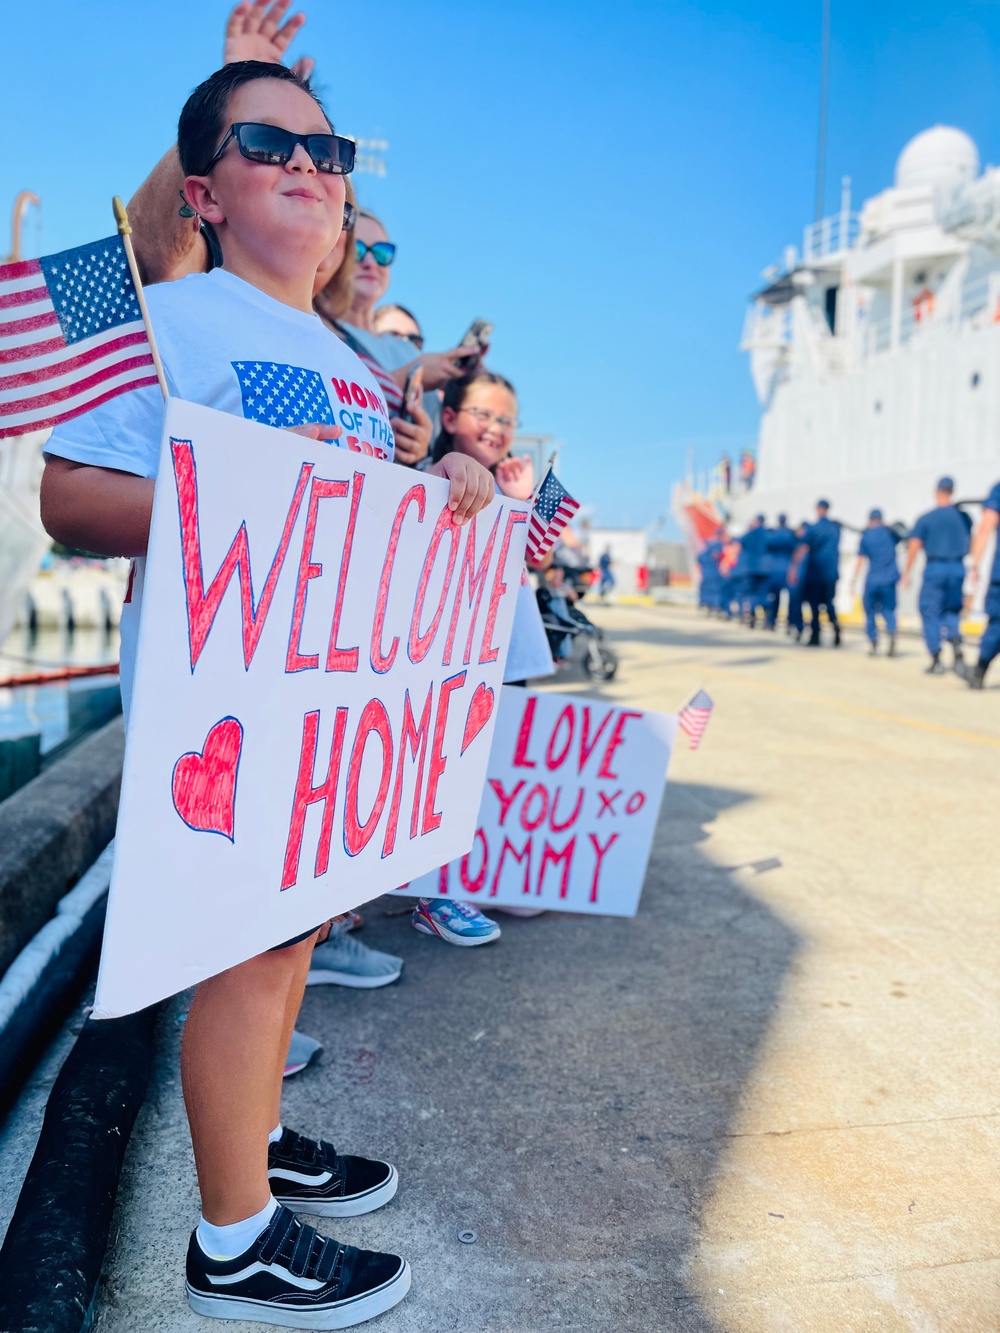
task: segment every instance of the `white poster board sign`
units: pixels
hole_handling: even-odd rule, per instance
[[[173,399],[167,410],[145,579],[112,885],[95,1008],[99,1018],[131,1012],[283,942],[466,851],[472,842],[523,559],[528,505],[501,498],[460,529],[451,521],[445,480]]]
[[[595,699],[507,687],[503,688],[476,832],[470,851],[448,865],[407,884],[397,892],[424,897],[443,896],[473,902],[482,912],[497,904],[630,917],[636,913],[661,802],[677,723],[677,717],[628,709]]]

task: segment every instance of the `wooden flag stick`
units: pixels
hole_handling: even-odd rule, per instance
[[[128,262],[157,377],[164,399],[169,396],[164,372],[153,333],[140,277],[131,241],[132,230],[128,220],[127,211],[120,197],[114,196],[112,204],[119,234],[122,238],[125,252]]]
[[[552,470],[558,455],[558,448],[550,455],[545,468],[534,490],[530,500],[532,507],[537,500],[541,488],[546,478]]]

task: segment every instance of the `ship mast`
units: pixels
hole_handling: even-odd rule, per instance
[[[822,0],[822,29],[820,97],[817,152],[817,170],[815,212],[815,223],[822,221],[824,214],[825,178],[828,106],[830,50],[831,0]]]
[[[5,262],[16,262],[22,259],[21,246],[21,240],[24,218],[29,207],[34,206],[40,206],[40,198],[31,191],[24,190],[19,193],[14,201],[11,230],[11,251],[5,258]]]

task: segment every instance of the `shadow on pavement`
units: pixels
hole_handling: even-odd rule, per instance
[[[400,1168],[400,1192],[390,1206],[363,1218],[319,1220],[321,1229],[350,1244],[405,1254],[413,1265],[413,1289],[402,1305],[372,1325],[381,1333],[722,1333],[687,1283],[702,1211],[710,1196],[740,1098],[797,946],[797,937],[725,868],[711,863],[700,848],[713,819],[748,795],[717,787],[669,783],[639,913],[634,920],[550,914],[532,920],[501,916],[503,939],[483,949],[459,949],[413,932],[398,897],[369,904],[363,940],[406,958],[402,982],[373,992],[323,987],[308,989],[298,1025],[326,1046],[320,1062],[286,1084],[282,1121],[350,1152],[390,1158]],[[153,1086],[130,1146],[95,1323],[96,1333],[194,1333],[205,1324],[187,1308],[183,1286],[184,1252],[199,1206],[177,1070],[183,998],[167,1019]],[[231,1333],[250,1333],[259,1326],[232,1322]],[[464,1228],[478,1233],[474,1245],[458,1242]]]
[[[797,938],[723,868],[712,865],[698,848],[717,813],[748,797],[723,788],[670,783],[639,915],[634,921],[552,915],[526,920],[501,916],[503,939],[484,950],[461,950],[415,934],[405,916],[385,916],[400,900],[382,900],[368,909],[367,942],[407,958],[402,984],[367,994],[328,988],[308,991],[300,1026],[326,1043],[324,1061],[288,1087],[284,1118],[309,1133],[322,1131],[352,1150],[390,1153],[401,1171],[401,1195],[384,1213],[342,1224],[335,1233],[354,1243],[403,1251],[414,1264],[414,1293],[378,1324],[386,1332],[531,1333],[547,1330],[719,1333],[685,1283],[699,1224],[741,1091],[770,1020]],[[478,1232],[474,1246],[456,1240],[463,1227]]]

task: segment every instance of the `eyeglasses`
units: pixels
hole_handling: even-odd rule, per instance
[[[353,140],[332,133],[326,134],[319,133],[300,135],[274,125],[246,122],[233,123],[206,169],[206,174],[222,156],[230,140],[235,140],[242,156],[253,163],[283,166],[289,162],[299,144],[303,146],[319,173],[347,175],[353,171],[355,160],[355,144]]]
[[[396,253],[396,244],[386,241],[378,241],[370,245],[366,245],[358,238],[355,242],[357,263],[362,263],[368,253],[371,253],[374,260],[381,267],[386,267],[392,264]]]
[[[478,407],[464,407],[459,409],[459,412],[465,412],[474,418],[482,427],[494,423],[505,433],[512,431],[517,428],[517,421],[506,416],[496,414],[486,409]]]
[[[357,210],[356,206],[348,201],[345,201],[344,207],[343,226],[343,230],[349,232],[353,232],[356,223],[357,215]]]

